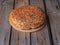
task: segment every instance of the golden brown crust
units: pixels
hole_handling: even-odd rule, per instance
[[[44,20],[45,16],[43,12],[41,11],[42,10],[35,6],[23,6],[14,10],[10,13],[10,18],[9,19],[13,25],[14,25],[20,28],[21,29],[25,29],[23,30],[29,29],[33,29],[38,27],[44,23]]]
[[[23,30],[18,26],[13,23],[12,20],[9,19],[10,24],[14,27],[13,28],[17,30],[17,31],[26,32],[34,32],[42,29],[45,25],[45,23],[39,27],[35,29]]]

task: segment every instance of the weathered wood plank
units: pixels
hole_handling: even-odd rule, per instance
[[[60,45],[60,8],[58,2],[57,1],[59,0],[46,0],[46,2],[48,14],[50,21],[51,29],[53,37],[54,43],[56,45]]]
[[[50,45],[50,42],[48,32],[47,26],[46,26],[40,31],[36,31],[38,32],[31,33],[31,41],[32,45]],[[33,5],[40,7],[44,12],[44,9],[43,0],[30,0],[30,4]]]
[[[10,45],[19,45],[19,42],[18,31],[16,31],[16,30],[12,28],[12,32],[11,41]]]
[[[26,45],[26,37],[24,36],[26,36],[24,32],[19,32],[19,45]]]
[[[13,31],[12,32],[11,45],[30,45],[30,38],[29,35],[30,37],[29,33],[27,33],[19,32],[14,29],[12,29]],[[17,8],[24,5],[28,5],[28,0],[15,0],[15,8]]]
[[[59,0],[46,0],[46,3],[48,14],[50,21],[51,29],[53,37],[54,43],[54,45],[60,45],[60,10],[58,2],[57,1]]]
[[[13,0],[0,0],[0,45],[8,45],[9,44],[9,40],[10,30],[11,25],[10,27],[8,20],[10,11],[12,10],[13,6]]]
[[[18,0],[16,1],[15,2],[15,8],[17,8],[21,6],[28,5],[28,0]]]

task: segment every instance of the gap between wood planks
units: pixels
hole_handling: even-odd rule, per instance
[[[12,27],[11,25],[10,34],[9,41],[9,45],[11,44],[11,40],[12,32]],[[15,6],[15,0],[13,2],[13,10]]]
[[[46,2],[45,0],[43,0],[43,1],[45,12],[46,21],[48,29],[49,34],[50,44],[50,45],[54,45],[52,34],[51,29],[49,18],[47,13]]]

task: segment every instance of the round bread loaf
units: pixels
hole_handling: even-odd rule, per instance
[[[42,28],[43,27],[44,27],[45,18],[45,14],[43,13],[41,9],[35,6],[22,6],[18,8],[11,11],[9,18],[9,21],[13,28],[14,28],[19,31],[26,32],[31,32],[36,31]]]

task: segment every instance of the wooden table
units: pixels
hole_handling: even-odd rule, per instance
[[[0,0],[0,45],[60,45],[60,0]],[[34,5],[39,7],[45,12],[46,16],[46,26],[40,31],[35,32],[31,33],[27,33],[19,32],[12,28],[11,25],[10,26],[8,19],[9,21],[9,14],[11,11],[12,10],[15,8],[17,8],[21,6],[23,6],[24,5]]]

